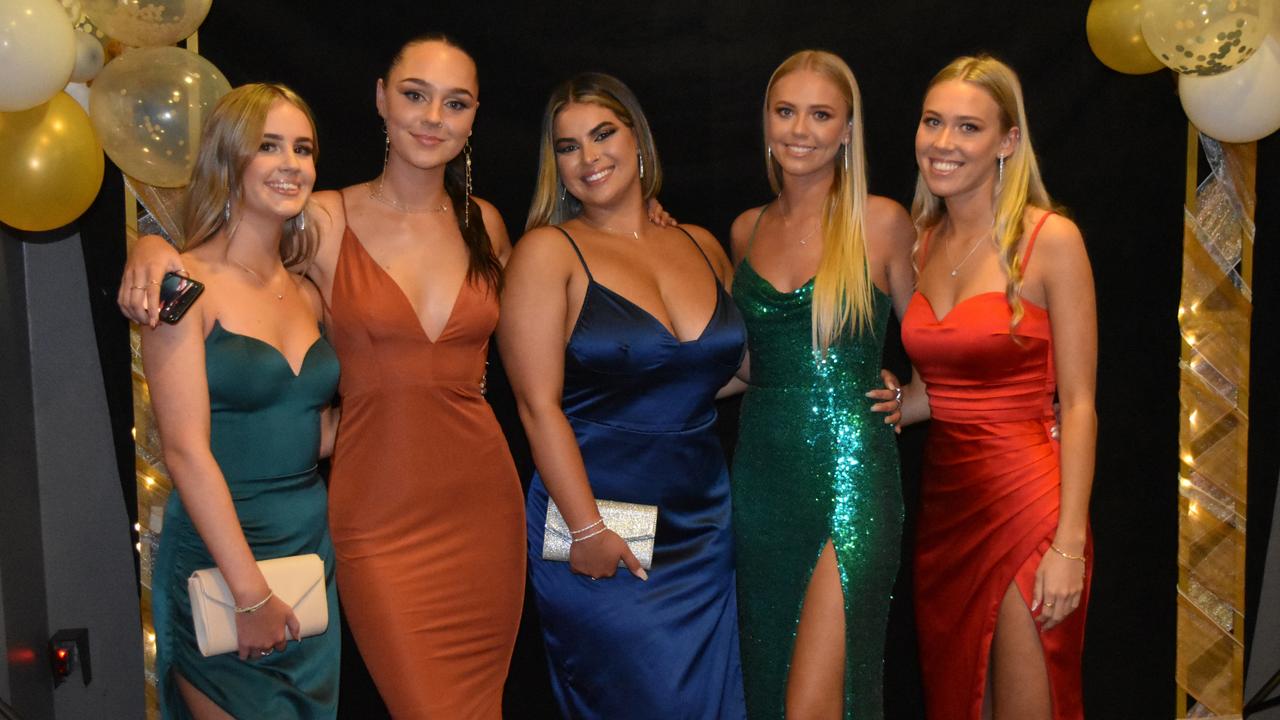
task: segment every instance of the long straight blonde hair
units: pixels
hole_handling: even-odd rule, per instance
[[[767,86],[763,109],[766,120],[770,111],[770,99],[775,83],[790,73],[805,70],[816,72],[833,83],[848,106],[849,139],[835,159],[835,176],[824,202],[820,221],[824,249],[815,276],[811,307],[812,342],[815,349],[825,351],[845,332],[852,336],[871,326],[874,310],[866,227],[867,188],[860,91],[851,69],[841,58],[829,52],[818,50],[803,50],[792,55],[775,69]],[[769,152],[765,154],[768,178],[774,193],[782,192],[782,168]]]
[[[588,72],[580,74],[562,83],[553,90],[545,108],[542,121],[537,181],[526,224],[526,230],[546,225],[559,224],[577,216],[583,210],[578,200],[566,191],[556,163],[554,128],[554,117],[569,103],[594,104],[611,110],[634,134],[642,170],[640,180],[642,194],[645,200],[655,197],[661,189],[662,171],[651,130],[637,98],[627,85],[616,77],[601,73]]]
[[[230,205],[241,198],[243,173],[260,147],[267,114],[276,102],[286,102],[303,111],[311,126],[313,158],[318,158],[319,147],[312,112],[304,100],[288,87],[272,83],[253,83],[239,86],[220,98],[203,125],[198,152],[191,180],[186,191],[183,250],[189,250],[207,241],[227,225]],[[309,228],[304,219],[308,211],[305,207],[298,215],[283,221],[280,255],[285,267],[305,265],[314,257],[318,242],[313,223]]]
[[[989,55],[959,57],[946,66],[930,81],[925,94],[938,84],[954,79],[974,84],[987,92],[999,107],[1001,132],[1006,134],[1014,127],[1019,129],[1019,140],[1010,154],[1005,157],[1003,179],[997,182],[992,201],[995,235],[1000,263],[1007,279],[1005,293],[1011,312],[1010,330],[1016,329],[1023,316],[1020,288],[1023,280],[1020,241],[1025,231],[1024,215],[1028,205],[1048,210],[1054,207],[1042,180],[1029,133],[1020,80],[1011,67]],[[946,214],[945,201],[930,191],[922,176],[918,174],[912,208],[913,220],[922,233],[938,225]]]

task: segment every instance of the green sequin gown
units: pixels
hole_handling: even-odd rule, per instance
[[[872,330],[840,341],[821,359],[811,345],[811,301],[813,281],[790,293],[779,292],[744,260],[736,273],[732,292],[748,328],[751,382],[742,404],[739,437],[731,476],[743,671],[750,718],[783,718],[787,680],[801,610],[812,572],[828,538],[834,545],[845,602],[846,647],[844,718],[882,718],[883,657],[891,594],[899,566],[903,511],[897,449],[892,430],[863,393],[880,386],[881,354],[892,301],[876,289]]]

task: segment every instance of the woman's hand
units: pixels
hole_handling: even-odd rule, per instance
[[[871,411],[885,413],[884,422],[894,428],[895,433],[901,433],[900,421],[902,417],[903,395],[903,388],[895,375],[887,369],[882,369],[881,376],[884,385],[883,389],[878,389],[867,392],[864,396],[879,401],[871,406]]]
[[[285,649],[288,636],[296,639],[300,637],[300,623],[290,606],[280,598],[273,596],[264,606],[252,612],[236,614],[238,653],[241,660],[255,660]],[[286,626],[290,634],[286,637],[285,632]]]
[[[647,216],[650,222],[661,227],[673,227],[679,224],[665,209],[655,197],[649,199],[646,203],[646,208]]]
[[[1051,548],[1045,554],[1036,572],[1031,608],[1033,614],[1040,609],[1036,619],[1042,626],[1042,630],[1047,631],[1061,622],[1080,605],[1084,585],[1085,565],[1084,561],[1068,558]]]
[[[621,560],[632,574],[638,578],[647,581],[647,574],[624,540],[611,530],[606,530],[582,540],[576,540],[571,544],[569,564],[572,572],[596,579],[613,577]]]
[[[117,298],[118,305],[122,313],[133,322],[155,328],[159,318],[159,298],[161,281],[168,272],[187,274],[177,250],[158,235],[146,235],[136,241],[124,269]]]

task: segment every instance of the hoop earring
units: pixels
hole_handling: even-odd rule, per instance
[[[1003,178],[1005,162],[1005,156],[1001,155],[1002,156],[998,156],[998,184],[1003,182]]]
[[[469,228],[469,209],[471,200],[472,188],[472,149],[468,138],[464,145],[465,169],[464,226]]]
[[[639,179],[643,181],[645,175],[643,157],[643,155],[638,149],[637,154],[639,170]]]

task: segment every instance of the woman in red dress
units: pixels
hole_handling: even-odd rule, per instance
[[[958,58],[932,79],[925,97],[915,145],[919,174],[912,213],[921,235],[916,247],[917,287],[903,322],[903,340],[918,376],[902,393],[904,424],[932,417],[925,461],[915,561],[915,601],[927,711],[932,720],[947,718],[1082,718],[1081,657],[1092,556],[1087,519],[1095,450],[1096,313],[1091,271],[1081,234],[1072,222],[1052,211],[1031,146],[1019,82],[1009,66],[986,56]],[[1060,440],[1053,435],[1055,390],[1061,407]]]

